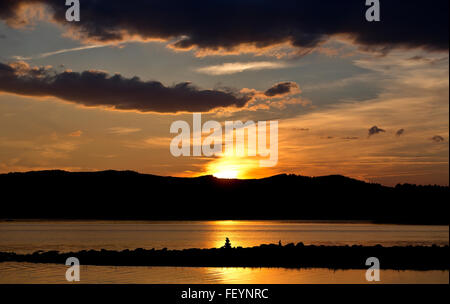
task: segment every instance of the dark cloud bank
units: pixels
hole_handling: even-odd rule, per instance
[[[187,83],[181,83],[168,88],[158,81],[142,81],[138,77],[130,78],[125,78],[118,74],[112,76],[103,72],[95,71],[74,72],[68,71],[59,73],[51,69],[37,68],[30,68],[26,63],[4,64],[0,63],[0,92],[5,92],[31,96],[52,96],[87,106],[106,106],[121,110],[135,110],[143,112],[150,112],[173,113],[182,111],[193,112],[205,112],[220,107],[228,107],[232,106],[243,107],[251,99],[251,95],[240,95],[235,93],[216,90],[201,90]]]
[[[434,0],[428,3],[422,0],[394,1],[381,1],[381,22],[366,22],[365,17],[366,6],[364,0],[350,0],[342,1],[330,0],[312,1],[284,0],[268,0],[264,1],[236,0],[219,1],[207,0],[190,1],[180,0],[140,1],[106,0],[104,1],[81,1],[81,22],[71,23],[87,38],[103,41],[122,40],[125,35],[136,35],[144,39],[152,38],[179,39],[173,46],[182,49],[196,47],[215,50],[219,48],[229,49],[244,43],[251,43],[259,47],[268,46],[283,42],[289,42],[298,47],[315,47],[332,35],[339,34],[348,34],[360,46],[365,49],[378,48],[390,49],[400,47],[412,48],[421,47],[432,50],[448,51],[449,41],[448,19],[449,7],[449,0]],[[0,5],[0,18],[6,20],[14,20],[19,5],[27,3],[44,3],[50,7],[57,22],[67,24],[65,20],[65,0],[1,0]]]

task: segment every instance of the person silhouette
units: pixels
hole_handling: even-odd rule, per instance
[[[231,243],[228,237],[226,237],[225,244],[223,247],[225,249],[231,249]]]

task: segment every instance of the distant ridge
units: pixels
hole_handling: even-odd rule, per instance
[[[1,202],[0,219],[21,218],[70,219],[115,219],[170,220],[235,219],[337,220],[365,220],[379,222],[425,224],[448,224],[448,219],[444,212],[449,196],[449,187],[437,186],[419,186],[407,184],[390,187],[365,182],[339,175],[316,177],[283,174],[260,179],[219,179],[212,176],[206,176],[187,178],[151,175],[128,171],[69,172],[60,170],[0,174],[0,189],[5,198]]]

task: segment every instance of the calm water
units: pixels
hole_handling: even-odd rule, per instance
[[[12,222],[0,222],[0,251],[8,251],[20,253],[28,253],[40,250],[77,251],[85,249],[110,249],[117,250],[141,248],[167,248],[171,249],[219,247],[223,245],[225,237],[229,237],[233,246],[254,246],[264,243],[276,243],[280,240],[284,243],[292,242],[296,243],[333,245],[354,244],[368,245],[381,244],[385,246],[402,245],[448,245],[449,237],[449,226],[431,226],[383,225],[364,223],[326,223],[267,221],[213,221],[191,222],[155,222],[71,221],[14,221]],[[272,268],[164,267],[131,267],[91,266],[81,265],[81,283],[251,283],[255,284],[266,283],[365,283],[365,270],[294,269]],[[66,265],[6,262],[0,264],[0,283],[65,283]],[[449,283],[449,271],[403,271],[381,270],[381,283]]]
[[[123,222],[101,221],[61,221],[55,222],[37,221],[19,222],[0,222],[0,251],[10,251],[18,253],[27,253],[39,250],[77,251],[85,249],[106,249],[117,250],[141,248],[149,249],[156,248],[182,249],[187,248],[209,248],[222,246],[226,237],[230,238],[233,246],[255,246],[264,243],[277,243],[280,239],[283,244],[291,242],[297,243],[333,245],[354,244],[370,245],[381,244],[385,246],[402,245],[448,245],[449,239],[449,226],[382,225],[365,223],[319,223],[268,221],[212,221],[190,222]]]
[[[119,267],[103,266],[80,266],[80,283],[86,283],[95,284],[99,283],[122,284],[130,283],[151,284],[234,284],[336,284],[363,284],[367,283],[364,270],[335,270],[313,268],[309,269],[257,268],[181,267],[133,267],[123,266]],[[65,273],[67,269],[64,265],[49,264],[17,263],[6,262],[8,263],[0,263],[0,284],[19,283],[27,283],[36,284],[40,283],[53,284],[68,283],[65,279]],[[388,284],[449,284],[449,271],[405,271],[381,270],[379,283]]]

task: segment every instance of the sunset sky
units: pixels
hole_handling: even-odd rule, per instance
[[[449,185],[449,98],[448,1],[436,1],[435,6],[422,7],[419,1],[411,1],[408,10],[397,4],[383,2],[381,22],[368,23],[364,18],[366,1],[320,1],[321,5],[294,1],[198,1],[194,4],[182,1],[81,1],[81,22],[70,23],[65,20],[65,0],[8,0],[0,2],[0,172],[58,169],[84,171],[112,169],[173,176],[194,176],[234,171],[238,178],[257,178],[283,173],[292,173],[310,176],[337,174],[388,185],[401,183],[438,184]],[[250,120],[277,120],[279,124],[279,159],[276,167],[260,168],[256,157],[173,157],[168,147],[174,135],[168,131],[175,120],[184,120],[191,124],[193,112],[201,112],[203,121]]]

